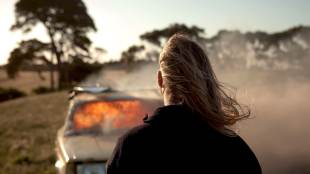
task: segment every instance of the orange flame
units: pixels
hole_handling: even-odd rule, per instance
[[[112,121],[111,123],[113,128],[122,128],[131,127],[136,125],[141,122],[142,118],[147,112],[141,101],[135,100],[125,100],[121,101],[97,101],[84,104],[76,110],[74,117],[74,125],[75,129],[85,129],[100,125],[107,121]]]

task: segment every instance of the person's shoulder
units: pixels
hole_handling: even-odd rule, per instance
[[[254,154],[251,149],[247,142],[239,135],[235,135],[237,136],[232,137],[234,144],[238,147],[245,150],[246,151]]]
[[[147,136],[148,136],[148,135],[152,128],[151,127],[149,124],[144,123],[139,125],[138,125],[130,129],[124,134],[119,138],[119,141],[123,142],[128,141],[126,142],[130,141],[131,142],[137,140],[142,139]]]
[[[234,139],[234,146],[236,150],[237,153],[236,156],[238,155],[238,159],[239,158],[241,159],[238,161],[243,161],[245,162],[247,167],[244,167],[252,171],[255,171],[255,173],[262,173],[260,164],[255,154],[251,148],[248,144],[241,136],[238,135],[232,139]]]
[[[143,159],[146,149],[147,146],[145,146],[143,136],[144,132],[148,129],[148,125],[144,124],[141,124],[129,130],[121,136],[119,137],[115,147],[111,158],[108,163],[108,170],[112,173],[124,173],[119,171],[126,171],[126,172],[135,170],[137,169],[136,164],[140,163],[144,160]],[[130,172],[128,173],[132,173],[134,172]]]
[[[229,146],[231,150],[240,152],[244,154],[254,154],[251,149],[249,145],[247,143],[240,135],[236,134],[232,136],[222,135],[223,138],[224,136],[224,140],[228,145],[229,143]]]

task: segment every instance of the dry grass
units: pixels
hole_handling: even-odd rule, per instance
[[[65,115],[67,106],[68,106],[66,92],[59,92],[38,96],[33,96],[10,101],[2,103],[0,105],[1,116],[0,127],[0,173],[7,174],[26,173],[55,173],[54,166],[55,159],[54,152],[54,142],[57,130],[64,122]]]
[[[40,86],[44,86],[49,87],[50,85],[50,76],[49,72],[42,72],[42,76],[44,77],[44,80],[40,79],[38,73],[29,71],[24,71],[20,72],[18,76],[14,79],[9,79],[4,69],[0,69],[0,87],[2,87],[6,88],[11,87],[16,88],[25,92],[29,94],[35,88]]]

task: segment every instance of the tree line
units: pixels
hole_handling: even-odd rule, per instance
[[[56,0],[50,1],[28,0],[18,0],[15,5],[15,22],[10,29],[13,31],[20,30],[26,33],[31,32],[37,24],[43,25],[50,40],[49,42],[43,42],[37,39],[24,40],[19,43],[18,47],[11,51],[7,66],[7,72],[10,78],[14,78],[23,64],[40,62],[49,67],[51,79],[50,85],[52,90],[53,88],[61,89],[71,86],[73,82],[77,82],[82,80],[89,74],[100,69],[101,63],[88,63],[88,61],[94,59],[95,55],[100,55],[104,54],[105,50],[101,48],[93,48],[88,33],[97,31],[96,25],[89,14],[85,5],[82,0]],[[254,68],[275,69],[298,69],[305,70],[310,64],[310,27],[302,26],[291,28],[281,32],[271,33],[261,32],[263,31],[241,33],[240,31],[235,31],[221,30],[215,36],[207,38],[204,29],[198,26],[189,26],[179,23],[175,23],[163,28],[146,32],[140,35],[141,45],[130,45],[127,50],[123,51],[120,58],[120,62],[129,64],[140,59],[152,61],[157,60],[161,49],[164,43],[169,37],[178,32],[186,34],[201,45],[209,55],[211,62],[220,68],[229,69]],[[55,84],[54,70],[58,75],[57,88]]]

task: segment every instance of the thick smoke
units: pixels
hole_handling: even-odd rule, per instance
[[[242,33],[238,31],[221,31],[215,36],[207,40],[206,48],[209,55],[216,66],[222,69],[250,69],[273,70],[298,71],[308,71],[308,67],[310,63],[309,57],[310,53],[310,27],[297,27],[281,32],[270,34],[262,32],[246,33]]]
[[[210,38],[206,44],[207,51],[210,59],[214,67],[219,80],[237,89],[237,99],[243,104],[249,105],[252,111],[252,118],[238,124],[240,135],[245,139],[255,152],[263,168],[263,173],[310,173],[310,129],[308,124],[310,123],[310,109],[309,105],[310,91],[309,67],[310,63],[310,33],[308,28],[295,28],[284,32],[272,34],[268,34],[261,32],[243,34],[235,31],[231,32],[227,31],[220,32],[217,36]],[[128,66],[118,64],[105,66],[101,72],[90,77],[81,84],[86,85],[93,85],[98,84],[111,87],[118,90],[132,90],[157,89],[156,82],[156,72],[158,68],[157,62],[146,63],[145,61]]]
[[[252,110],[252,118],[239,124],[239,130],[241,135],[249,144],[253,149],[261,163],[264,173],[296,173],[301,174],[306,173],[310,173],[310,129],[308,124],[310,123],[310,109],[309,105],[310,91],[310,73],[309,69],[310,61],[310,29],[301,27],[274,34],[258,33],[249,33],[243,34],[239,32],[222,32],[207,47],[211,61],[213,60],[218,78],[222,81],[237,88],[237,97],[241,103],[249,105]]]
[[[99,73],[91,75],[85,81],[80,84],[83,86],[89,86],[98,85],[110,87],[113,89],[123,91],[133,91],[140,90],[157,89],[156,82],[157,75],[156,73],[158,70],[158,65],[154,62],[146,62],[143,61],[128,65],[122,63],[118,64],[118,63],[105,66]]]
[[[246,95],[239,97],[242,102],[250,104],[252,111],[253,119],[242,122],[240,126],[240,133],[249,143],[256,153],[260,161],[265,172],[264,173],[310,173],[310,138],[309,140],[310,130],[309,126],[310,120],[309,95],[310,87],[310,83],[308,82],[289,81],[282,83],[278,83],[274,84],[272,80],[262,83],[258,83],[255,85],[242,85],[238,89],[247,91]]]

